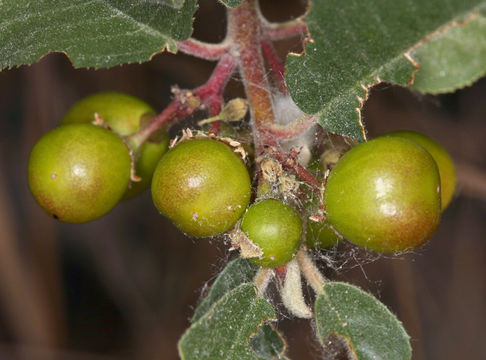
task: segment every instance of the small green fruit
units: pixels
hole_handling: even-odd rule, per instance
[[[76,223],[81,223],[93,220],[102,216],[111,210],[121,198],[126,191],[130,176],[130,158],[128,149],[120,137],[108,130],[91,124],[72,124],[59,127],[45,134],[34,146],[29,159],[28,172],[29,186],[36,200],[45,211],[55,218],[65,222]]]
[[[306,230],[306,241],[305,243],[308,248],[315,249],[322,249],[331,248],[338,244],[341,239],[339,235],[332,229],[328,221],[320,222],[316,222],[308,220]]]
[[[251,194],[251,181],[246,166],[237,154],[227,145],[219,141],[204,138],[185,141],[179,144],[165,154],[160,161],[155,171],[152,182],[152,196],[155,205],[162,214],[167,217],[181,230],[189,235],[201,238],[221,234],[232,228],[244,212],[249,202]]]
[[[276,267],[281,266],[289,262],[294,256],[299,248],[302,232],[302,222],[298,213],[290,206],[280,201],[271,199],[266,199],[252,205],[244,215],[241,224],[241,229],[251,241],[261,249],[264,254],[260,257],[251,259],[257,264],[264,267]]]
[[[440,179],[436,163],[424,148],[409,140],[398,137],[381,137],[354,147],[341,158],[331,172],[327,181],[324,197],[328,221],[337,231],[350,241],[365,248],[381,252],[399,252],[417,248],[426,242],[433,235],[440,221]]]
[[[152,118],[155,116],[155,110],[145,102],[140,99],[126,94],[114,92],[103,92],[88,96],[75,104],[67,111],[61,122],[62,124],[79,123],[89,123],[95,121],[95,113],[101,116],[105,124],[109,125],[114,132],[121,136],[128,136],[134,134]],[[130,183],[123,198],[128,199],[147,189],[150,185],[153,173],[158,162],[162,156],[167,150],[169,137],[166,132],[162,132],[142,145],[136,152],[135,173],[142,181]]]
[[[454,194],[456,185],[456,175],[453,161],[445,148],[435,141],[427,136],[416,132],[403,130],[404,131],[396,131],[385,134],[382,136],[394,136],[406,138],[415,142],[426,149],[434,159],[438,166],[441,182],[441,203],[442,211],[448,206]]]

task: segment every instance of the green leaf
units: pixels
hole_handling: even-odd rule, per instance
[[[412,57],[419,63],[419,68],[415,75],[415,81],[410,88],[425,93],[438,93],[451,92],[457,89],[471,84],[486,74],[486,16],[477,16],[466,21],[464,25],[453,27],[433,38],[412,52]]]
[[[195,322],[201,318],[210,308],[215,302],[238,286],[244,283],[248,283],[252,282],[258,268],[254,263],[246,259],[238,257],[227,264],[225,268],[220,272],[203,301],[198,305],[190,322]]]
[[[155,3],[159,3],[163,5],[167,5],[172,7],[176,9],[181,9],[184,4],[185,0],[146,0],[144,1]]]
[[[0,4],[0,69],[32,63],[50,52],[63,52],[67,54],[75,67],[109,67],[124,63],[148,61],[152,56],[166,48],[174,53],[177,49],[175,41],[185,40],[192,32],[192,16],[196,9],[196,0],[186,0],[180,10],[165,4],[169,0],[144,0],[140,1],[112,0],[2,0]],[[181,2],[175,0],[171,3]]]
[[[384,305],[371,295],[350,284],[338,282],[329,282],[324,285],[324,294],[319,295],[315,304],[315,314],[318,336],[322,345],[329,335],[337,335],[345,340],[354,359],[361,360],[404,360],[411,359],[411,348],[408,335],[399,321]]]
[[[242,1],[243,0],[221,0],[219,1],[225,5],[230,8],[234,8],[240,5]]]
[[[256,335],[250,338],[250,343],[253,350],[259,358],[267,360],[281,359],[285,358],[283,354],[285,352],[286,346],[285,341],[279,332],[270,324],[265,324],[260,326]]]
[[[270,303],[256,294],[256,290],[252,284],[241,284],[218,300],[203,316],[188,329],[179,341],[179,352],[181,359],[192,360],[254,360],[261,359],[253,350],[250,344],[250,337],[257,333],[260,325],[275,318],[275,313]]]
[[[354,138],[362,142],[366,137],[360,114],[362,106],[368,95],[368,88],[381,81],[407,86],[416,69],[406,54],[430,35],[453,21],[460,21],[470,14],[478,12],[478,7],[485,4],[486,0],[385,0],[367,1],[345,0],[313,1],[307,22],[314,42],[306,44],[306,55],[299,57],[292,56],[288,58],[286,80],[293,98],[299,107],[308,114],[318,114],[320,124],[329,131]],[[482,38],[486,37],[483,31]]]

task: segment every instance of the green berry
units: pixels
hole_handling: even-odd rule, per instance
[[[328,221],[320,222],[316,222],[308,220],[306,230],[306,241],[305,243],[308,248],[315,249],[323,249],[330,248],[338,244],[341,239],[339,235],[333,230]]]
[[[249,202],[251,194],[251,181],[246,166],[238,155],[227,145],[220,141],[203,138],[185,141],[180,143],[164,155],[157,166],[152,181],[152,196],[155,205],[162,214],[167,217],[181,230],[187,234],[196,237],[206,237],[221,234],[232,228],[244,212]]]
[[[386,136],[394,136],[406,138],[415,142],[426,149],[434,159],[438,166],[441,182],[441,206],[443,211],[448,206],[454,194],[456,185],[456,175],[453,161],[445,148],[435,141],[427,136],[416,132],[402,130],[404,131],[396,131],[383,135]]]
[[[294,256],[299,248],[302,232],[302,222],[298,213],[290,206],[280,201],[272,199],[266,199],[252,205],[243,216],[241,224],[241,229],[251,241],[261,249],[263,253],[259,258],[251,258],[255,263],[264,267],[276,267],[281,266],[289,262]]]
[[[148,104],[140,99],[126,94],[114,92],[104,92],[91,95],[81,100],[72,106],[67,112],[61,122],[62,124],[79,123],[89,123],[95,121],[95,113],[101,116],[103,122],[109,126],[114,132],[121,136],[128,136],[134,134],[152,118],[155,116],[155,110]],[[137,176],[141,178],[141,181],[130,183],[123,198],[126,199],[134,196],[147,189],[150,185],[153,173],[158,162],[162,156],[167,151],[168,143],[168,134],[163,130],[161,133],[154,136],[142,145],[141,148],[135,151],[136,160],[135,165],[135,172]]]
[[[102,216],[111,210],[121,198],[126,191],[130,176],[130,166],[131,162],[128,148],[119,136],[108,130],[91,124],[72,124],[59,127],[45,134],[34,146],[30,156],[28,168],[28,177],[30,189],[36,200],[45,211],[55,218],[65,222],[74,223],[81,223],[93,220]]]
[[[126,94],[114,92],[101,92],[89,96],[82,99],[73,105],[66,113],[61,122],[62,124],[91,122],[95,120],[94,114],[96,113],[102,117],[103,121],[111,127],[113,131],[122,136],[127,136],[132,134],[140,129],[140,120],[145,116],[155,115],[155,110],[149,105],[143,101],[135,97]]]
[[[331,172],[327,181],[324,198],[328,222],[343,236],[355,244],[368,249],[383,252],[399,252],[417,248],[426,242],[433,235],[440,221],[440,180],[436,163],[424,148],[409,140],[398,137],[381,137],[354,147],[341,158]]]

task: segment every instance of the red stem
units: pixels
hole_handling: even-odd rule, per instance
[[[264,145],[278,146],[277,139],[267,138],[268,143],[263,142],[263,135],[266,125],[274,123],[275,119],[273,109],[273,105],[261,52],[261,47],[260,40],[262,36],[262,31],[261,18],[256,0],[246,0],[237,8],[228,10],[228,38],[233,40],[240,54],[239,63],[240,70],[252,115],[252,119],[254,127],[254,136],[257,153],[261,153],[264,149]]]
[[[261,45],[264,57],[267,61],[269,66],[276,78],[279,89],[283,94],[288,95],[288,89],[286,85],[284,76],[285,72],[285,68],[278,56],[272,44],[267,37],[263,37],[261,40]]]
[[[303,181],[315,192],[320,192],[321,182],[314,177],[306,168],[299,164],[297,160],[289,154],[280,149],[273,149],[274,151],[273,155],[275,159],[281,163],[283,167],[293,172]]]
[[[298,36],[304,37],[308,35],[308,29],[306,24],[299,18],[299,19],[289,21],[285,23],[273,23],[265,22],[265,33],[268,38],[273,41],[278,40],[282,40],[293,37]]]
[[[170,104],[146,126],[133,135],[129,137],[128,141],[135,149],[139,147],[153,135],[157,131],[162,127],[166,128],[175,122],[203,108],[208,108],[210,112],[215,112],[218,114],[222,105],[222,94],[225,87],[231,76],[236,68],[236,59],[230,53],[223,55],[213,71],[212,75],[204,85],[192,91],[188,90],[176,90],[174,98]]]
[[[177,44],[179,51],[189,55],[207,60],[217,60],[221,58],[224,54],[228,52],[229,47],[229,43],[225,41],[221,43],[217,44],[213,44],[202,42],[192,38],[190,38],[182,42],[178,42]]]

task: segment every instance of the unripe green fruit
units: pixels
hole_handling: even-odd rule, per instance
[[[341,158],[331,172],[327,181],[324,198],[328,221],[341,234],[350,241],[365,248],[381,252],[399,252],[417,248],[423,244],[433,235],[440,221],[440,179],[436,163],[424,148],[409,140],[397,137],[381,137],[354,147]]]
[[[127,136],[132,134],[139,130],[140,126],[140,121],[143,116],[155,115],[155,110],[149,105],[143,101],[135,97],[125,94],[114,92],[101,92],[85,97],[73,105],[66,113],[61,121],[62,124],[91,122],[95,120],[94,114],[96,113],[102,117],[103,121],[111,127],[113,131],[122,136]]]
[[[320,222],[316,222],[308,220],[306,230],[306,241],[305,243],[308,248],[315,249],[323,249],[330,248],[338,244],[341,239],[337,233],[332,229],[328,221]]]
[[[67,111],[61,122],[62,124],[79,123],[89,123],[95,120],[94,114],[96,113],[101,116],[105,124],[109,125],[114,132],[121,136],[128,136],[134,134],[152,118],[155,114],[155,110],[147,103],[135,97],[126,94],[114,92],[103,92],[88,96],[75,104]],[[150,185],[153,173],[158,162],[163,154],[167,151],[168,143],[168,137],[167,133],[163,132],[155,140],[151,139],[143,144],[136,154],[135,171],[136,175],[140,177],[142,181],[130,183],[123,198],[125,199],[130,198],[147,189]]]
[[[417,143],[426,149],[434,159],[438,166],[441,182],[441,205],[443,211],[446,208],[452,199],[455,191],[456,181],[456,175],[453,161],[445,148],[435,141],[427,136],[416,132],[402,130],[404,131],[395,131],[382,136],[394,136],[406,138]]]
[[[81,223],[93,220],[102,216],[112,209],[121,198],[126,191],[130,176],[130,158],[128,148],[119,136],[108,130],[91,124],[72,124],[55,128],[43,136],[34,146],[29,159],[28,172],[29,186],[36,200],[46,212],[55,218],[65,222],[76,223]]]
[[[299,248],[302,232],[302,222],[298,213],[290,206],[280,201],[271,199],[266,199],[252,205],[243,216],[241,224],[241,229],[251,241],[261,249],[264,254],[258,258],[250,258],[257,264],[264,267],[276,267],[281,266],[289,262],[294,256]]]
[[[227,145],[219,141],[204,138],[190,140],[182,142],[166,153],[162,158],[156,168],[152,182],[152,196],[155,205],[162,214],[167,217],[181,230],[187,234],[196,237],[207,237],[223,233],[232,228],[244,212],[249,202],[251,194],[251,182],[246,166],[238,155]]]

